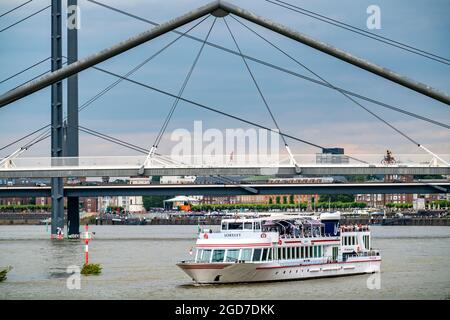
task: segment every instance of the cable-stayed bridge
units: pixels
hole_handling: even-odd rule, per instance
[[[20,143],[20,147],[0,160],[0,178],[43,177],[52,179],[51,188],[44,191],[52,196],[52,234],[56,233],[56,227],[64,227],[64,197],[68,197],[68,220],[69,234],[76,235],[79,231],[78,196],[112,189],[67,188],[63,182],[63,177],[138,176],[169,175],[211,175],[216,176],[239,175],[450,175],[449,157],[427,147],[380,115],[365,106],[367,102],[449,130],[450,125],[409,111],[405,108],[392,105],[334,85],[295,57],[255,30],[252,26],[257,25],[416,92],[446,105],[450,105],[450,96],[429,86],[301,33],[297,31],[224,1],[215,1],[161,24],[126,12],[109,5],[93,0],[86,1],[152,25],[151,29],[87,57],[79,59],[77,29],[69,28],[67,34],[67,58],[62,53],[62,1],[52,0],[51,4],[0,31],[5,32],[35,15],[51,9],[52,52],[50,57],[42,60],[0,82],[4,82],[46,61],[51,60],[51,70],[27,82],[0,95],[0,108],[4,107],[47,87],[52,87],[51,110],[51,123],[1,147],[0,151]],[[363,110],[417,147],[424,157],[397,156],[395,162],[390,158],[382,164],[380,156],[369,159],[359,155],[345,155],[350,161],[345,164],[320,164],[292,153],[288,141],[295,141],[323,150],[327,147],[284,132],[279,126],[276,115],[269,103],[253,71],[249,61],[338,92],[342,97]],[[195,157],[180,160],[159,154],[157,151],[167,127],[175,112],[179,102],[271,132],[276,132],[282,140],[287,155],[276,161],[260,161],[232,162],[225,156],[220,160],[202,155],[200,160]],[[148,90],[173,98],[173,103],[151,148],[136,145],[79,125],[78,114],[123,81]],[[184,91],[206,45],[239,57],[276,129],[270,127],[183,96]],[[177,92],[169,91],[129,78],[136,72],[176,42],[183,37],[201,44],[181,87]],[[309,75],[299,73],[249,55],[243,52],[228,21],[232,20],[289,59]],[[101,67],[98,64],[170,32],[178,34],[176,38],[123,75]],[[83,132],[145,155],[141,157],[79,157],[78,132]],[[435,184],[418,183],[410,185],[405,184],[363,185],[333,185],[317,187],[314,192],[353,192],[359,188],[360,193],[377,191],[381,193],[394,190],[408,192],[448,192],[446,184]],[[83,104],[78,104],[78,81],[77,74],[89,68],[116,78],[113,82]],[[424,57],[449,66],[450,60],[417,48],[346,25],[325,17],[317,15],[321,20]],[[222,21],[231,37],[235,48],[230,49],[209,40],[217,21]],[[47,138],[51,138],[51,158],[26,158],[22,156],[29,149]],[[225,190],[240,190],[232,192],[252,192],[252,186],[239,185],[221,189],[217,187],[192,188],[198,192],[228,192]],[[188,34],[199,25],[212,20],[207,35],[202,39]],[[67,80],[68,91],[67,108],[67,118],[63,117],[62,80]],[[254,192],[286,192],[286,186],[272,185],[268,187],[262,185]],[[286,3],[266,1],[299,13],[306,14],[300,8]],[[27,188],[8,188],[3,194],[23,194]],[[77,5],[78,0],[67,0],[67,7]],[[139,188],[123,186],[113,192],[127,192],[127,188]],[[151,187],[142,187],[142,192],[157,192]],[[22,10],[26,3],[6,12],[3,16],[14,10]],[[183,32],[176,29],[189,24],[190,28]],[[306,186],[302,192],[308,192],[315,187]],[[69,190],[84,190],[82,194]],[[164,188],[159,188],[158,192],[166,192]],[[292,185],[289,190],[294,193]]]

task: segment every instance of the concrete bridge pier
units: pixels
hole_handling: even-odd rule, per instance
[[[64,206],[63,183],[63,178],[52,178],[51,181],[52,193],[51,198],[52,202],[51,225],[51,238],[57,238],[59,228],[62,232],[64,229]]]
[[[62,80],[53,84],[51,88],[51,156],[55,158],[63,156],[63,103],[62,99],[63,91],[63,87]],[[52,73],[62,67],[62,28],[61,5],[61,1],[57,0],[52,0],[51,15],[51,67]],[[52,204],[51,227],[51,238],[58,237],[58,230],[64,231],[64,201],[63,178],[51,178],[51,194]]]
[[[67,127],[65,139],[65,154],[69,157],[79,157],[79,136],[78,127],[79,123],[78,118],[78,75],[75,74],[67,78]],[[77,6],[77,0],[67,0],[67,16],[68,22],[71,21],[73,23],[67,23],[67,44],[68,66],[78,60],[78,37],[77,30],[79,23],[78,8],[73,11]],[[80,217],[79,210],[79,197],[67,197],[67,230],[69,238],[79,238],[79,221]],[[75,20],[72,19],[74,15]]]

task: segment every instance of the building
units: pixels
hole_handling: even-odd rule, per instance
[[[96,197],[82,197],[84,198],[79,198],[80,210],[89,213],[98,212],[98,198]]]
[[[234,204],[238,203],[237,200],[237,196],[203,196],[202,200],[201,201],[202,204]]]
[[[131,213],[145,213],[146,211],[143,205],[143,197],[141,196],[129,196],[131,197],[127,197],[128,207],[127,211]],[[130,184],[150,184],[150,181],[148,177],[131,177],[130,180]]]
[[[385,207],[388,203],[405,204],[409,204],[413,203],[414,198],[414,194],[356,194],[355,197],[355,201],[365,203],[370,207]],[[384,182],[413,182],[413,176],[409,175],[386,175],[384,178]]]
[[[132,213],[145,213],[146,211],[143,205],[143,196],[104,196],[98,198],[98,208],[101,212],[105,212],[108,207],[121,207],[124,211]],[[136,185],[141,184],[150,184],[150,179],[147,177],[135,176],[137,177],[130,177],[127,183]]]
[[[195,181],[196,180],[196,176],[161,176],[160,179],[160,183],[163,184],[193,184]]]
[[[280,195],[249,195],[227,196],[204,196],[201,204],[294,204],[307,203],[309,208],[312,208],[312,203],[318,203],[319,199],[319,194],[309,194],[305,195],[299,194],[284,194]],[[336,179],[332,177],[298,177],[296,178],[277,178],[269,179],[267,183],[333,183]]]
[[[316,156],[316,163],[319,164],[348,164],[349,162],[349,157],[345,155],[344,150],[343,148],[323,148],[321,153],[317,153]]]
[[[24,197],[26,198],[20,197],[11,197],[7,198],[0,198],[0,205],[25,205],[34,204],[35,200],[33,197]]]

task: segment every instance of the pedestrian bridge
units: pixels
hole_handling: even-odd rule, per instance
[[[176,157],[159,155],[146,162],[146,156],[74,157],[67,157],[53,158],[49,157],[33,158],[17,158],[0,162],[0,179],[17,178],[85,177],[101,177],[105,176],[114,177],[147,176],[208,176],[215,175],[219,176],[234,175],[373,175],[450,175],[450,168],[447,164],[435,161],[428,155],[412,154],[396,155],[395,162],[388,164],[382,164],[383,155],[334,155],[331,161],[336,163],[316,163],[316,154],[294,155],[298,165],[291,164],[289,156],[272,156],[250,155],[238,156],[222,155],[208,156],[204,155]],[[450,155],[441,155],[441,159],[450,162]]]

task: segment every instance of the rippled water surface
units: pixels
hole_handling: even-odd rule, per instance
[[[92,226],[92,231],[96,232],[95,238],[90,244],[90,262],[103,264],[103,273],[99,276],[81,277],[81,290],[69,290],[66,285],[68,274],[66,270],[68,266],[75,265],[81,266],[84,260],[84,244],[80,241],[50,241],[45,226],[0,226],[0,267],[11,265],[13,269],[5,282],[0,283],[0,299],[211,299],[448,299],[450,291],[450,227],[372,226],[373,247],[381,249],[382,257],[381,289],[367,289],[368,275],[295,281],[251,284],[193,286],[189,278],[174,264],[180,260],[190,258],[189,251],[195,242],[197,226]]]

